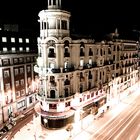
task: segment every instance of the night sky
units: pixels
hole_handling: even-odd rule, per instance
[[[70,22],[71,29],[71,33],[74,34],[80,34],[84,35],[91,36],[96,39],[102,38],[107,34],[114,31],[116,27],[117,29],[118,27],[118,31],[122,36],[130,38],[137,38],[138,34],[138,32],[134,32],[134,30],[139,32],[140,28],[140,19],[139,4],[133,1],[128,2],[124,2],[116,0],[109,1],[92,0],[63,0],[63,9],[68,11],[71,12],[71,24]],[[0,5],[0,23],[17,23],[22,25],[22,26],[30,28],[39,32],[39,30],[38,15],[39,11],[47,9],[47,0],[33,0],[35,1],[27,0],[17,0],[19,1],[11,0],[3,0]]]

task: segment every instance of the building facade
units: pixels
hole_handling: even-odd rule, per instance
[[[38,87],[37,85],[38,79],[38,75],[33,70],[35,63],[36,63],[37,53],[36,39],[31,37],[31,35],[27,34],[20,33],[16,31],[6,31],[1,30],[0,33],[0,123],[1,125],[5,122],[10,119],[11,115],[13,116],[11,117],[15,117],[18,115],[22,112],[34,106],[34,104],[36,101],[35,97],[35,93]]]
[[[35,107],[36,112],[40,115],[42,125],[47,128],[60,128],[65,126],[71,123],[75,123],[79,121],[84,117],[91,113],[95,115],[100,113],[106,109],[110,104],[113,99],[120,99],[129,94],[123,95],[124,91],[135,84],[138,80],[138,69],[137,71],[138,63],[138,51],[139,43],[135,41],[126,40],[114,39],[110,41],[106,41],[96,42],[92,39],[73,39],[70,34],[70,28],[69,30],[70,20],[71,14],[68,12],[61,9],[61,0],[48,0],[48,9],[40,11],[39,13],[40,33],[40,37],[38,37],[38,54],[37,63],[34,68],[34,72],[38,73],[40,79],[39,88],[37,96],[39,103]],[[115,32],[113,35],[115,37],[119,35]]]

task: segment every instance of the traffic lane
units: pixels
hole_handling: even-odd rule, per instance
[[[94,139],[99,139],[99,140],[103,139],[106,135],[108,135],[112,133],[112,131],[116,131],[115,130],[113,130],[117,128],[119,124],[121,124],[123,120],[126,120],[129,115],[134,113],[132,113],[132,109],[134,109],[134,105],[132,108],[132,106],[128,106],[123,112],[119,113],[119,115],[113,118],[108,119],[110,120],[105,120],[109,122],[107,123],[106,124],[106,125],[100,129],[97,129],[97,130],[92,133],[94,134],[92,134]],[[135,106],[135,110],[137,107],[138,106]]]
[[[124,132],[120,134],[118,138],[118,139],[123,138],[129,139],[132,140],[136,140],[140,133],[140,112],[139,115],[136,116],[136,117],[129,125],[125,130],[126,131],[122,131]]]
[[[30,122],[33,118],[33,114],[29,114],[29,115],[24,117],[24,118],[19,119],[14,127],[10,130],[9,131],[8,133],[4,134],[2,138],[0,139],[4,140],[2,139],[6,138],[6,140],[11,140],[18,131],[20,131],[21,128]]]

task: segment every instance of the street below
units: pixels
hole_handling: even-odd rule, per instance
[[[73,126],[71,131],[66,131],[66,127],[58,130],[50,130],[43,128],[40,124],[40,118],[38,117],[33,119],[16,133],[12,140],[26,140],[27,138],[31,140],[58,140],[59,137],[62,140],[80,140],[78,139],[85,140],[126,140],[124,139],[133,140],[138,140],[140,132],[140,95],[139,88],[134,92],[125,97],[123,100],[119,101],[111,106],[109,109],[105,111],[104,116],[100,117],[99,117],[95,119],[95,116],[91,114],[86,117],[77,123],[72,124]]]

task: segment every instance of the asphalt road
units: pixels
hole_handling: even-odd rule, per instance
[[[93,132],[91,139],[92,140],[136,140],[140,133],[140,94],[133,102],[133,104],[131,101],[126,103],[125,101],[124,104],[128,104],[124,111],[123,111],[118,115],[114,118],[106,121],[108,121],[105,126],[101,129]]]
[[[0,140],[4,140],[5,137],[5,140],[11,140],[18,131],[20,131],[20,129],[30,122],[33,118],[33,116],[34,110],[32,110],[26,114],[25,115],[23,118],[19,118],[16,122],[16,125],[10,130],[8,131],[10,132],[8,132],[2,136],[2,138]]]

